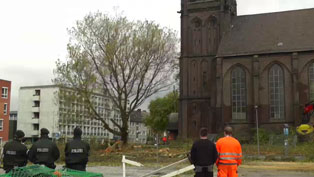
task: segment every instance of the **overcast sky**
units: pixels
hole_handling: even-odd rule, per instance
[[[55,61],[59,58],[64,60],[66,56],[66,46],[69,37],[66,29],[74,26],[76,20],[81,20],[87,13],[99,11],[112,14],[115,7],[124,12],[127,17],[132,20],[142,20],[146,19],[155,21],[161,25],[175,29],[179,37],[180,21],[180,15],[176,12],[180,10],[180,4],[181,0],[10,0],[4,1],[0,1],[0,22],[1,26],[0,31],[0,79],[8,80],[12,81],[11,106],[11,110],[17,110],[18,89],[22,86],[45,85],[50,84],[53,77],[53,70],[55,67]],[[237,0],[238,4],[238,15],[281,11],[314,7],[314,0]]]

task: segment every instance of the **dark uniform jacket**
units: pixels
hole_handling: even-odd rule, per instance
[[[35,142],[29,151],[29,155],[28,153],[29,159],[30,161],[35,164],[41,164],[53,169],[56,167],[54,163],[60,156],[60,153],[55,143],[48,139],[48,136],[43,136],[36,142]]]
[[[19,141],[18,140],[14,140],[10,142],[9,142],[4,145],[3,152],[3,159],[4,167],[3,167],[6,172],[10,171],[12,169],[16,166],[21,167],[26,165],[27,163],[27,147]]]
[[[217,159],[217,152],[215,144],[210,141],[211,140],[205,139],[201,139],[195,142],[194,143],[191,150],[191,163],[195,165],[196,166],[207,166],[211,165],[215,163]]]
[[[90,148],[89,144],[85,143],[87,142],[82,141],[80,137],[75,137],[72,141],[68,142],[65,147],[65,158],[66,166],[73,169],[85,171],[86,165],[88,161],[88,159]]]

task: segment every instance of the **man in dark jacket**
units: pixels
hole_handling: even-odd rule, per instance
[[[41,131],[41,136],[39,140],[33,144],[33,145],[29,151],[29,154],[28,152],[29,159],[32,163],[37,164],[44,165],[50,168],[55,169],[56,165],[53,163],[60,157],[60,153],[59,150],[54,142],[51,141],[48,136],[49,132],[46,128],[43,128],[39,131]]]
[[[213,177],[213,164],[216,162],[217,158],[217,152],[216,147],[213,142],[207,139],[208,131],[206,128],[201,128],[200,133],[200,140],[195,141],[192,147],[191,152],[191,163],[194,164],[195,168],[195,177]]]
[[[14,140],[9,142],[4,145],[3,152],[3,161],[4,165],[3,168],[5,171],[7,173],[13,169],[15,167],[21,167],[26,166],[27,162],[27,148],[23,143],[22,145],[22,141],[25,135],[23,131],[19,130],[17,130],[14,137]]]
[[[65,155],[66,167],[71,169],[83,171],[86,171],[86,165],[88,161],[88,159],[90,148],[89,144],[81,140],[82,131],[80,128],[76,127],[74,130],[74,135],[73,140],[67,143],[65,147]]]

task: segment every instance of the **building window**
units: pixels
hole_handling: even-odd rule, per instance
[[[8,87],[2,87],[2,98],[8,98]]]
[[[39,130],[39,124],[33,124],[33,130]]]
[[[285,118],[284,117],[284,82],[283,69],[277,64],[276,64],[272,66],[269,72],[269,89],[270,109],[270,118],[276,120]]]
[[[200,18],[196,17],[192,20],[192,43],[193,47],[192,45],[193,53],[195,55],[199,55],[201,54],[201,50],[202,46],[201,47],[202,39],[201,35],[202,33],[202,20]]]
[[[4,103],[4,115],[7,115],[8,109],[7,103]]]
[[[3,131],[3,119],[0,119],[0,131]]]
[[[35,90],[35,95],[33,96],[40,96],[40,90]]]
[[[10,120],[17,120],[17,114],[10,113],[9,121]]]
[[[34,107],[40,107],[40,101],[34,101]]]
[[[34,112],[33,115],[34,120],[35,119],[39,119],[40,114],[38,113],[40,112]]]
[[[245,120],[246,118],[247,110],[247,106],[246,79],[245,71],[240,67],[237,67],[232,70],[231,90],[232,96],[232,119],[235,120]]]
[[[308,70],[309,78],[309,95],[310,101],[314,101],[314,63],[311,63],[309,67],[309,72]]]
[[[218,38],[219,34],[217,33],[219,32],[218,27],[217,18],[213,16],[210,16],[206,23],[207,27],[206,34],[207,49],[209,54],[214,55],[216,55],[215,54],[217,50],[218,44],[217,46]]]

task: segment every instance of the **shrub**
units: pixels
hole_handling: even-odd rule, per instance
[[[260,131],[258,131],[259,137],[259,143],[261,144],[265,144],[269,143],[271,133],[262,128],[257,129]],[[255,143],[256,145],[257,141],[257,132],[256,128],[252,128],[254,129],[251,129],[253,135],[252,139],[254,144]]]

